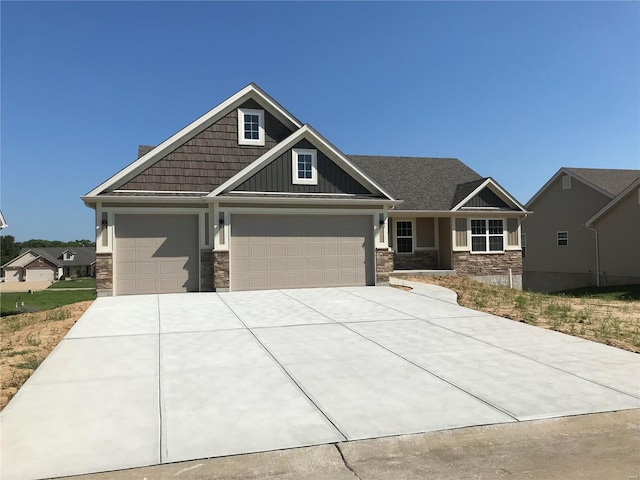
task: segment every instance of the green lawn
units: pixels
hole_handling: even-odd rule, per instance
[[[57,307],[82,301],[91,300],[96,299],[96,292],[93,290],[82,290],[56,291],[44,290],[29,294],[25,292],[20,292],[2,293],[0,296],[0,314],[4,316],[27,311],[40,311],[52,309]],[[17,302],[18,308],[15,307]]]
[[[83,278],[79,279],[65,280],[58,281],[54,283],[48,287],[49,289],[74,288],[91,288],[95,289],[96,285],[96,281],[95,278]]]
[[[561,295],[572,297],[581,297],[598,299],[603,300],[640,300],[640,285],[623,285],[621,286],[595,287],[587,287],[560,292]]]

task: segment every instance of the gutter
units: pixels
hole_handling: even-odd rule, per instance
[[[600,269],[599,246],[599,236],[597,228],[591,226],[585,225],[590,230],[594,231],[595,235],[595,259],[596,281],[596,286],[600,288]]]

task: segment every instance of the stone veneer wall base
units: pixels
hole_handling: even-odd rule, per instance
[[[230,287],[229,270],[229,251],[212,251],[213,261],[213,284],[215,291],[221,292],[228,291]]]
[[[112,253],[96,253],[96,292],[98,297],[111,296],[113,295],[113,258]]]
[[[375,285],[384,286],[389,284],[389,277],[394,269],[394,252],[387,248],[376,249],[376,280]]]
[[[212,250],[202,250],[200,253],[200,261],[201,265],[200,270],[200,291],[205,292],[211,292],[215,290],[214,283],[214,258]]]

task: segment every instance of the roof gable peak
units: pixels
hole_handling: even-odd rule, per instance
[[[302,127],[302,123],[263,90],[256,83],[251,83],[228,98],[146,153],[85,195],[83,199],[87,200],[98,195],[109,188],[125,182],[149,167],[189,139],[203,131],[222,117],[248,100],[253,99],[292,130],[296,130]]]

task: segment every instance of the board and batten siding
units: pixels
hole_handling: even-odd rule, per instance
[[[488,207],[504,209],[513,210],[514,208],[510,206],[499,197],[498,195],[488,188],[484,188],[468,201],[464,206],[470,208],[486,208]]]
[[[518,219],[512,218],[508,218],[506,223],[507,235],[507,246],[520,246],[519,235],[519,223]]]
[[[290,130],[253,99],[243,103],[239,108],[261,109],[265,111],[265,146],[238,145],[238,128],[237,109],[235,108],[215,123],[193,137],[145,170],[130,180],[113,188],[125,190],[162,191],[212,191],[291,134]]]
[[[468,247],[467,230],[467,218],[455,218],[455,247]]]
[[[433,248],[436,246],[435,239],[435,233],[434,218],[424,218],[418,217],[416,220],[416,248]]]
[[[263,192],[312,193],[355,194],[368,194],[372,193],[353,178],[309,141],[305,140],[298,143],[292,148],[313,149],[317,151],[317,174],[318,181],[317,185],[292,184],[292,149],[290,149],[270,163],[233,190],[238,191]]]

